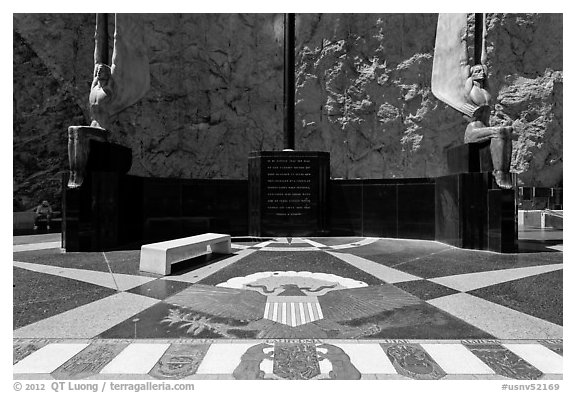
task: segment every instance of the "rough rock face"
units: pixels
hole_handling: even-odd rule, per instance
[[[430,83],[437,14],[303,14],[297,16],[296,97],[296,149],[331,151],[331,177],[363,178],[438,176],[445,172],[445,149],[462,142],[466,122],[462,116],[432,96]],[[217,14],[161,14],[144,16],[151,69],[151,89],[138,104],[119,114],[112,130],[115,140],[133,149],[133,175],[199,178],[247,178],[247,154],[253,150],[282,149],[282,15],[261,14],[249,15]],[[89,125],[87,98],[93,70],[94,15],[70,14],[14,14],[14,195],[25,208],[45,197],[58,201],[59,173],[67,169],[66,130],[69,125]],[[496,106],[492,123],[513,122],[517,139],[514,143],[513,169],[525,185],[554,186],[562,183],[562,14],[488,14],[488,52],[491,88]]]
[[[303,15],[300,21],[300,52],[298,76],[298,147],[331,151],[332,176],[350,178],[440,176],[446,170],[445,149],[462,142],[466,122],[459,113],[445,105],[432,95],[430,85],[437,14],[413,15],[329,15]],[[517,140],[514,144],[513,170],[520,174],[520,182],[529,185],[553,186],[562,182],[562,15],[488,15],[487,45],[491,85],[495,106],[492,124],[501,124],[508,121],[513,123]]]

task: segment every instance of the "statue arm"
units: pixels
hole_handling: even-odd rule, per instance
[[[473,86],[473,81],[472,77],[468,77],[465,82],[464,85],[463,91],[466,98],[468,98]]]
[[[111,69],[112,79],[115,86],[115,96],[112,105],[111,114],[117,113],[129,106],[135,103],[144,96],[149,87],[150,81],[149,65],[146,46],[144,40],[144,32],[137,15],[127,14],[116,14],[114,41],[114,50],[112,58],[112,65]]]

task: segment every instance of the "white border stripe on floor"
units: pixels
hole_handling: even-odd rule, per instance
[[[13,373],[23,374],[28,373],[51,373],[63,364],[69,359],[78,353],[89,345],[88,343],[74,343],[70,344],[58,343],[53,343],[47,345],[28,356],[13,366]]]
[[[483,362],[464,346],[461,344],[424,344],[420,344],[425,350],[440,366],[447,374],[496,374],[493,370]]]
[[[428,280],[459,291],[465,292],[484,287],[515,280],[554,271],[559,270],[563,268],[563,264],[550,264],[552,265],[534,266],[519,268],[463,274],[434,278]]]
[[[40,273],[48,274],[71,279],[105,287],[116,290],[126,291],[154,280],[155,278],[133,275],[116,273],[112,275],[109,271],[95,271],[91,270],[61,267],[23,262],[13,261],[13,265],[16,267]]]
[[[338,343],[334,342],[333,344],[339,347],[349,356],[351,361],[358,371],[363,374],[397,374],[396,370],[380,345],[371,343]]]
[[[491,302],[466,293],[460,293],[429,300],[428,303],[500,339],[561,339],[563,335],[563,327],[555,324]]]
[[[293,252],[306,251],[321,251],[321,250],[315,247],[266,247],[259,250],[261,251],[282,252],[290,252],[295,251]]]
[[[248,348],[258,344],[257,342],[252,342],[250,343],[240,343],[236,344],[230,343],[221,344],[215,343],[210,346],[202,362],[198,368],[196,374],[232,374],[236,367],[240,364],[241,358]]]
[[[231,248],[245,250],[243,249],[247,249],[251,246],[244,245],[233,243],[231,243]]]
[[[146,374],[151,370],[171,344],[165,343],[133,343],[128,346],[101,370],[99,374]]]
[[[160,300],[126,292],[120,292],[115,294],[39,321],[13,331],[13,338],[91,338],[120,323],[140,312],[160,302]]]
[[[48,249],[61,248],[62,246],[61,240],[56,242],[49,242],[39,243],[27,244],[13,245],[13,252],[17,252],[28,251]]]
[[[253,245],[252,247],[262,248],[267,246],[268,245],[273,243],[276,241],[271,240],[269,241],[267,241]]]
[[[309,239],[306,238],[302,240],[306,243],[307,243],[316,248],[327,247],[326,245],[322,244],[310,239]]]
[[[354,255],[345,253],[327,251],[325,252],[348,263],[351,265],[368,273],[387,283],[395,283],[420,280],[422,278],[401,271]]]
[[[538,369],[545,374],[562,374],[563,366],[563,357],[540,344],[501,344]]]

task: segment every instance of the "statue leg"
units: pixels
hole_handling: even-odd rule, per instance
[[[491,140],[490,148],[494,170],[493,173],[498,186],[505,189],[509,189],[513,188],[512,180],[510,170],[512,148],[511,133],[511,127],[501,127],[494,135]]]
[[[81,126],[71,126],[69,129],[69,157],[71,174],[68,186],[70,188],[77,188],[81,186],[83,182],[90,150],[90,141],[93,140],[104,142],[108,140],[108,131],[101,128]]]
[[[70,188],[74,188],[76,175],[76,144],[77,136],[76,127],[72,126],[68,128],[68,155],[70,172],[69,176],[68,187]]]
[[[510,167],[512,151],[512,141],[511,137],[512,131],[512,127],[507,126],[501,127],[484,127],[482,122],[472,122],[467,127],[465,135],[465,143],[480,143],[490,140],[490,147],[493,166],[493,172],[495,180],[499,187],[510,190],[513,186],[510,171]]]

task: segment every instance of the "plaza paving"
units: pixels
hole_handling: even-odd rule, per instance
[[[233,239],[233,255],[206,255],[175,265],[171,275],[165,277],[139,272],[139,250],[92,253],[62,253],[59,235],[39,235],[14,238],[13,374],[16,379],[459,379],[562,379],[563,357],[562,273],[563,259],[561,232],[523,231],[519,254],[506,254],[458,249],[438,242],[371,238],[282,238],[263,240]]]

